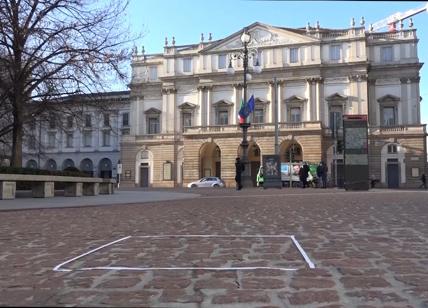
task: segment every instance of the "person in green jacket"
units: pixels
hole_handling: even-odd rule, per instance
[[[264,180],[263,167],[260,167],[258,173],[257,172],[256,182],[258,187],[263,187]]]

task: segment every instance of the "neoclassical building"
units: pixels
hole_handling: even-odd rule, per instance
[[[23,167],[38,168],[50,170],[63,170],[68,167],[75,167],[93,176],[99,177],[116,178],[118,161],[120,160],[120,138],[130,133],[130,116],[129,91],[112,92],[88,94],[67,97],[59,101],[52,102],[55,112],[45,114],[35,118],[26,128],[23,152]]]
[[[279,153],[282,162],[306,161],[316,163],[322,160],[328,163],[330,180],[340,185],[343,166],[342,137],[342,115],[368,115],[369,173],[384,187],[416,187],[419,183],[420,175],[426,171],[426,126],[420,123],[420,109],[419,72],[423,64],[419,62],[417,50],[418,39],[414,28],[402,29],[395,32],[370,32],[363,24],[345,29],[326,29],[319,26],[302,28],[275,27],[257,22],[245,27],[252,38],[249,45],[252,56],[249,60],[250,75],[247,84],[247,94],[255,97],[255,109],[250,118],[248,157],[253,180],[263,155],[275,154],[275,126],[279,132]],[[243,62],[231,56],[242,51],[242,29],[220,40],[204,39],[202,34],[199,43],[188,45],[176,45],[174,37],[170,43],[165,39],[164,53],[146,54],[135,51],[132,59],[131,104],[131,133],[122,138],[122,160],[123,164],[122,185],[164,187],[182,186],[203,176],[220,176],[228,186],[234,186],[234,161],[240,150],[242,132],[239,126],[238,113],[243,95]],[[256,75],[253,68],[259,64],[263,70]],[[229,64],[235,68],[235,74],[228,74]],[[333,134],[333,128],[337,128],[337,134]]]

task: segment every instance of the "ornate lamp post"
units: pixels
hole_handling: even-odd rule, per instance
[[[253,70],[256,74],[261,72],[261,66],[259,65],[258,54],[257,49],[250,46],[252,39],[250,34],[247,28],[244,28],[241,37],[241,41],[243,45],[243,49],[231,54],[229,60],[229,66],[227,72],[232,75],[235,71],[232,65],[232,59],[239,60],[237,59],[242,59],[243,63],[243,100],[245,105],[247,102],[247,80],[251,80],[251,76],[249,73],[248,60],[255,57],[256,61],[255,65],[253,66]],[[242,132],[242,140],[240,146],[242,150],[242,156],[241,161],[245,166],[245,170],[242,177],[242,183],[244,187],[248,187],[252,185],[251,177],[248,162],[248,149],[247,132],[251,124],[245,119],[240,125]]]

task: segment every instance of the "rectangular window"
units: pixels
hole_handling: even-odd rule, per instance
[[[383,107],[383,113],[382,111],[383,119],[383,125],[386,126],[394,126],[396,125],[395,108],[393,107]]]
[[[227,64],[227,56],[224,54],[222,54],[218,56],[218,69],[225,69]]]
[[[48,147],[51,148],[55,148],[55,143],[56,133],[54,132],[49,132],[48,135]]]
[[[254,67],[257,63],[258,61],[258,65],[262,66],[262,52],[260,51],[258,51],[257,54],[253,55],[252,60],[253,58],[253,65]]]
[[[331,60],[340,60],[340,56],[341,46],[339,45],[331,45],[329,50],[330,54],[329,53],[330,59]]]
[[[253,118],[253,122],[256,123],[264,123],[264,110],[262,108],[258,108],[254,110]]]
[[[83,146],[86,147],[91,147],[92,145],[92,131],[83,131]]]
[[[85,117],[85,127],[92,127],[92,119],[90,114],[86,114]]]
[[[155,116],[157,117],[149,117],[148,120],[148,134],[156,134],[160,132],[160,120],[159,116]]]
[[[342,112],[339,110],[335,109],[331,109],[330,112],[329,117],[330,115],[329,121],[330,129],[334,130],[341,129],[343,125],[342,116]]]
[[[56,127],[56,116],[54,114],[50,114],[49,119],[49,128],[51,129],[55,129]]]
[[[183,132],[185,127],[191,127],[192,125],[192,114],[189,112],[183,112],[182,115],[182,126]]]
[[[393,60],[393,50],[392,46],[387,46],[385,47],[381,47],[381,61],[384,62],[392,62]]]
[[[103,147],[110,146],[110,130],[103,130],[102,133],[102,145]]]
[[[129,113],[123,113],[122,116],[122,127],[126,127],[129,126]]]
[[[149,79],[153,81],[158,79],[157,74],[157,67],[155,66],[150,66],[149,69]]]
[[[171,162],[167,162],[163,164],[163,180],[172,180],[172,164]]]
[[[29,141],[28,145],[29,149],[33,150],[36,149],[36,139],[34,135],[30,135],[29,137]]]
[[[192,58],[184,58],[183,61],[183,72],[191,72],[192,70]]]
[[[103,114],[103,123],[104,127],[109,127],[110,125],[110,117],[108,113],[104,113],[106,114]]]
[[[301,109],[298,107],[294,107],[290,108],[290,122],[294,123],[298,123],[301,122]]]
[[[67,121],[66,119],[67,123],[67,128],[73,128],[73,116],[67,116]]]
[[[227,125],[228,123],[228,111],[219,111],[218,114],[218,123],[216,124],[221,125]]]
[[[29,127],[31,132],[34,132],[36,128],[36,121],[33,117],[30,121]]]
[[[72,148],[73,146],[73,141],[74,137],[72,132],[70,133],[66,133],[66,148]]]
[[[298,63],[299,59],[299,48],[290,48],[290,63]]]

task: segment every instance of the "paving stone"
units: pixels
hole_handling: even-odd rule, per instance
[[[335,286],[335,282],[332,279],[318,278],[302,277],[295,276],[292,280],[290,286],[295,289],[299,290],[300,289],[306,289],[313,288],[322,289],[331,288]]]
[[[269,296],[264,292],[259,292],[243,290],[236,291],[228,291],[223,295],[218,295],[214,296],[212,300],[212,304],[218,304],[222,305],[226,304],[249,303],[268,303],[270,300]]]
[[[368,289],[373,288],[390,287],[390,285],[384,278],[378,277],[355,276],[355,277],[351,276],[351,277],[347,276],[340,279],[346,288],[357,288]]]
[[[340,299],[336,291],[330,290],[324,290],[322,291],[310,291],[298,292],[291,295],[289,299],[290,303],[294,305],[302,305],[315,304],[336,302]]]

